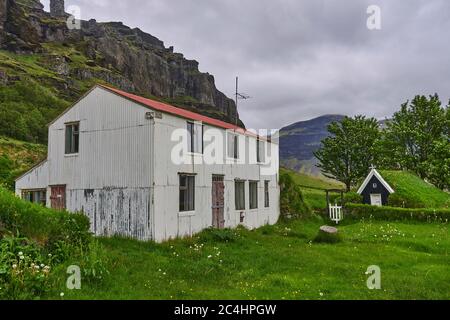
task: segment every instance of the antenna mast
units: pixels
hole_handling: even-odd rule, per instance
[[[235,97],[236,111],[236,115],[235,124],[237,127],[238,123],[238,110],[237,112],[238,106],[238,100],[246,100],[252,98],[248,95],[243,93],[239,93],[239,78],[240,77],[236,76],[236,86]]]

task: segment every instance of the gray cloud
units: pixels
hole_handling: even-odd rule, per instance
[[[240,103],[239,111],[247,126],[255,128],[276,128],[298,121],[329,113],[354,114],[362,113],[379,118],[390,116],[403,102],[417,94],[428,94],[439,93],[446,103],[449,97],[450,79],[448,75],[450,67],[448,33],[450,29],[450,2],[446,0],[369,0],[199,0],[66,0],[67,5],[75,4],[81,6],[83,19],[95,18],[99,21],[121,21],[132,27],[137,27],[158,37],[189,58],[199,60],[201,70],[214,74],[218,88],[231,97],[234,91],[234,76],[240,75],[242,90],[254,98]],[[366,9],[371,4],[380,5],[382,12],[382,31],[369,31],[366,27]]]

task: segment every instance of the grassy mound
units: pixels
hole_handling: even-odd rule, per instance
[[[280,178],[284,175],[288,175],[301,191],[304,201],[308,207],[314,210],[324,210],[326,207],[326,200],[325,189],[344,189],[343,185],[338,182],[330,180],[324,180],[320,178],[311,176],[293,171],[285,168],[280,168]],[[337,194],[330,194],[330,198],[332,202],[339,197]]]
[[[293,175],[287,172],[281,172],[280,175],[280,181],[279,181],[281,190],[280,201],[280,211],[283,218],[298,217],[303,217],[308,216],[311,211],[309,205],[305,201],[301,189],[298,184],[294,180]]]
[[[415,175],[404,171],[382,171],[380,172],[383,177],[391,186],[396,192],[389,197],[389,203],[391,206],[411,208],[450,208],[450,194],[447,193],[427,183]]]

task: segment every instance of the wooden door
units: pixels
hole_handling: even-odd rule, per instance
[[[212,185],[212,226],[219,229],[224,228],[225,224],[224,213],[224,180],[223,176],[213,176]]]
[[[376,206],[382,206],[382,198],[381,194],[370,194],[371,204],[371,205]]]
[[[57,186],[51,186],[51,193],[50,197],[51,203],[51,208],[54,209],[58,210],[62,210],[66,209],[66,186],[64,185],[61,185]]]

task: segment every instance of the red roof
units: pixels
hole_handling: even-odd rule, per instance
[[[209,117],[174,106],[150,99],[139,96],[117,89],[103,85],[100,86],[121,96],[145,106],[155,110],[168,113],[179,116],[184,118],[209,124],[217,127],[239,131],[242,133],[245,133],[254,135],[254,134],[238,126],[219,120]]]

